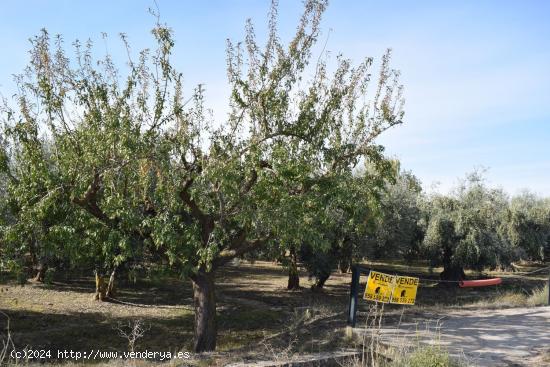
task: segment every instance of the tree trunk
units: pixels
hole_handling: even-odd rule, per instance
[[[331,274],[325,274],[327,275],[323,275],[316,278],[316,283],[312,286],[312,290],[314,291],[318,291],[322,290],[327,280],[329,279],[330,275]]]
[[[214,351],[216,347],[217,326],[216,319],[216,306],[214,282],[214,273],[210,272],[198,271],[200,272],[192,277],[195,314],[195,323],[194,327],[195,331],[194,352]]]
[[[294,290],[299,289],[300,285],[300,281],[299,277],[297,259],[297,255],[295,249],[291,249],[290,251],[289,274],[287,288],[289,290]]]
[[[464,270],[461,266],[453,265],[444,265],[444,269],[441,273],[440,275],[440,279],[445,280],[450,280],[455,281],[464,280],[466,277],[464,271]]]
[[[349,272],[351,267],[350,265],[350,261],[348,260],[340,260],[339,265],[340,273],[344,274]]]
[[[106,291],[105,296],[106,294],[106,298],[114,298],[115,296],[115,277],[117,269],[117,267],[115,267],[111,273],[108,284],[107,283]]]
[[[287,287],[288,290],[296,290],[300,288],[300,282],[299,275],[296,270],[290,269],[289,270],[289,275]]]
[[[353,253],[353,243],[348,239],[344,239],[341,246],[340,251],[340,255],[339,268],[341,273],[347,273],[350,271],[353,260],[352,261]]]
[[[37,272],[34,278],[33,277],[33,281],[43,283],[45,278],[45,274],[48,268],[48,267],[46,264],[40,263],[38,266]]]
[[[106,296],[106,292],[107,288],[104,279],[99,272],[96,269],[95,274],[95,281],[96,287],[94,297],[93,299],[97,301],[105,301],[107,297]]]

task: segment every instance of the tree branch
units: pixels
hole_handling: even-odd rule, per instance
[[[92,182],[85,193],[83,198],[74,197],[72,201],[76,204],[83,208],[87,211],[93,216],[98,219],[102,222],[111,227],[116,227],[119,221],[109,218],[101,209],[97,203],[97,195],[101,187],[101,176],[98,171],[94,168],[94,174]]]
[[[245,231],[241,231],[232,241],[233,246],[220,252],[218,256],[213,260],[212,264],[212,268],[215,269],[226,264],[234,258],[261,247],[270,239],[270,237],[260,238],[248,241],[245,239],[246,235]]]
[[[214,216],[204,213],[200,208],[195,200],[190,196],[189,190],[194,180],[193,178],[189,178],[185,183],[182,189],[180,190],[179,195],[183,202],[189,207],[191,211],[191,215],[197,220],[198,220],[201,227],[201,238],[203,246],[207,246],[211,233],[214,227]]]
[[[384,132],[394,126],[402,123],[401,120],[391,122],[385,126],[377,129],[370,135],[360,147],[348,153],[335,158],[331,165],[331,169],[335,170],[340,163],[346,163],[346,161],[350,159],[362,155],[366,155],[369,151],[371,141],[372,142],[379,136]]]
[[[255,168],[251,172],[251,176],[242,187],[239,194],[239,200],[235,201],[226,212],[231,213],[236,209],[238,205],[242,201],[242,197],[249,193],[254,186],[257,182],[258,176],[258,172]],[[266,161],[262,160],[259,164],[259,169],[269,168],[273,167]]]
[[[256,169],[252,169],[251,175],[250,179],[246,182],[241,191],[241,195],[244,195],[248,193],[256,183],[258,178],[258,174]],[[261,160],[259,166],[260,169],[267,168],[272,168],[272,167],[267,161]]]
[[[202,221],[206,218],[206,214],[201,210],[195,200],[191,196],[189,192],[189,188],[193,185],[194,179],[190,177],[184,184],[182,188],[179,193],[179,195],[182,200],[190,209],[192,214],[197,220]]]

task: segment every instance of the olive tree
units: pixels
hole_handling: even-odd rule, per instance
[[[51,156],[47,169],[55,173],[57,180],[47,185],[48,192],[59,188],[72,206],[87,215],[89,237],[105,230],[115,234],[110,240],[114,253],[154,251],[192,280],[195,310],[195,351],[215,350],[217,327],[216,320],[215,273],[230,260],[273,242],[289,242],[291,235],[310,234],[309,220],[319,213],[317,203],[340,174],[357,164],[362,157],[376,157],[382,152],[375,139],[389,128],[401,123],[403,99],[397,72],[389,67],[389,52],[383,58],[371,99],[366,98],[373,59],[367,58],[354,68],[350,60],[338,56],[334,68],[329,67],[325,56],[313,56],[312,51],[319,35],[319,23],[327,2],[310,0],[305,3],[305,9],[294,36],[288,43],[283,43],[277,35],[276,5],[272,8],[266,45],[260,48],[251,22],[247,23],[244,43],[227,43],[228,80],[231,93],[229,113],[224,121],[213,121],[205,105],[203,87],[198,85],[190,95],[184,95],[182,75],[174,69],[170,60],[174,44],[171,29],[159,23],[152,31],[158,46],[153,52],[144,49],[136,59],[122,36],[129,54],[125,71],[108,56],[98,61],[94,59],[90,45],[76,44],[76,56],[72,60],[67,56],[60,38],[53,46],[46,31],[33,41],[32,59],[25,75],[20,78],[19,107],[6,111],[5,120],[9,126],[28,126],[44,132],[38,142],[50,146]],[[15,145],[26,143],[15,137]],[[41,179],[29,174],[29,180]]]
[[[505,227],[508,204],[508,196],[500,189],[487,188],[480,173],[475,172],[468,175],[454,191],[450,196],[435,195],[430,198],[427,217],[425,235],[422,245],[423,249],[433,265],[443,266],[442,279],[456,280],[465,278],[464,269],[481,270],[486,267],[493,268],[506,266],[514,259],[514,251],[505,234]]]
[[[539,197],[531,192],[526,191],[518,195],[513,197],[510,203],[506,230],[508,238],[513,246],[521,250],[526,258],[533,260],[545,260],[550,250],[550,208],[549,201]]]
[[[404,258],[409,259],[418,256],[420,242],[423,238],[423,231],[420,224],[422,209],[422,190],[420,182],[412,173],[407,171],[401,172],[397,169],[396,178],[392,181],[386,182],[381,193],[378,208],[378,214],[373,232],[367,235],[367,246],[365,256],[376,258],[392,258],[399,259]]]
[[[302,261],[310,276],[315,278],[314,290],[322,289],[325,283],[335,269],[339,268],[341,272],[348,272],[354,260],[362,258],[366,253],[368,245],[365,240],[367,234],[372,234],[381,214],[380,205],[386,184],[395,180],[395,162],[380,156],[370,158],[365,163],[366,168],[356,172],[348,172],[346,176],[341,178],[338,185],[333,185],[330,194],[320,203],[325,214],[318,216],[323,220],[314,222],[324,241],[315,243],[303,243],[300,249]]]

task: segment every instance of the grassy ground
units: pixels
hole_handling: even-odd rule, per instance
[[[4,281],[0,286],[0,309],[10,316],[13,342],[20,348],[84,351],[95,349],[107,351],[128,351],[128,341],[119,335],[117,328],[123,329],[136,320],[141,320],[146,331],[144,336],[138,340],[136,350],[164,351],[191,350],[193,328],[192,292],[189,281],[166,279],[162,281],[142,280],[135,284],[120,288],[117,298],[121,303],[92,302],[93,278],[80,278],[72,281],[56,282],[50,285],[32,284],[20,286],[11,281]],[[219,272],[217,280],[218,318],[219,325],[218,352],[225,352],[224,358],[245,359],[271,355],[278,358],[286,354],[315,352],[339,349],[352,346],[343,336],[348,298],[350,275],[337,273],[330,278],[324,291],[319,293],[308,290],[311,283],[303,272],[301,279],[302,289],[290,292],[286,290],[286,272],[279,266],[269,262],[243,263],[236,266],[230,266]],[[442,308],[507,306],[506,302],[497,302],[508,294],[528,294],[545,282],[545,275],[522,277],[514,273],[470,274],[472,278],[499,275],[505,280],[501,286],[478,289],[464,289],[437,286],[435,282],[422,282],[417,297],[417,305],[406,308],[406,312]],[[440,269],[430,270],[421,264],[414,266],[396,263],[369,263],[371,268],[392,273],[400,273],[435,279]],[[386,322],[391,322],[404,308],[390,305]],[[5,330],[5,320],[0,320],[0,328]],[[367,306],[366,302],[361,302],[364,311]],[[522,270],[535,269],[527,266]]]
[[[128,341],[119,335],[117,328],[128,329],[127,324],[141,319],[146,331],[144,337],[138,341],[136,350],[164,351],[191,350],[193,334],[192,290],[189,282],[176,279],[166,279],[161,282],[143,280],[134,285],[119,288],[117,298],[121,303],[92,301],[94,283],[91,277],[65,282],[55,282],[50,285],[28,283],[24,286],[16,285],[14,281],[3,281],[0,294],[0,309],[10,316],[13,341],[19,348],[84,351],[95,349],[107,351],[127,351]],[[258,342],[265,351],[280,353],[286,350],[307,351],[309,345],[321,346],[329,341],[324,332],[314,336],[315,328],[301,328],[322,318],[332,319],[335,325],[342,325],[341,311],[346,307],[348,275],[336,274],[326,293],[314,293],[309,290],[310,283],[302,273],[303,290],[286,292],[286,274],[282,268],[270,263],[258,262],[253,265],[249,264],[228,267],[219,273],[217,280],[218,318],[219,331],[218,351],[249,349],[251,353],[258,351]],[[296,338],[307,338],[308,342],[297,343]],[[0,329],[5,329],[5,320],[0,319]],[[305,308],[315,308],[310,312],[305,313]],[[338,344],[329,344],[336,349]]]

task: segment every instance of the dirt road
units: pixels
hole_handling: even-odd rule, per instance
[[[543,348],[550,348],[550,307],[536,307],[532,308],[518,308],[494,310],[473,310],[452,312],[443,316],[433,315],[425,315],[407,319],[397,328],[383,328],[381,337],[386,340],[415,343],[419,341],[432,344],[437,343],[446,347],[451,354],[465,357],[470,366],[543,366],[545,362],[537,362],[537,356]]]

